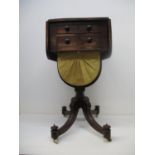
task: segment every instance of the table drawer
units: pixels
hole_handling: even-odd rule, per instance
[[[84,51],[89,50],[100,50],[107,47],[107,43],[105,37],[103,35],[95,34],[87,35],[89,34],[82,34],[80,35],[76,35],[72,36],[68,35],[64,36],[57,36],[56,41],[56,50],[59,51],[76,51],[80,50]]]
[[[89,23],[78,23],[70,24],[72,23],[57,24],[54,26],[54,30],[56,34],[70,34],[74,33],[72,34],[77,33],[101,33],[106,32],[106,25],[103,23],[93,23],[87,22]]]
[[[91,35],[81,35],[79,38],[80,42],[79,40],[81,46],[80,47],[81,49],[88,50],[100,50],[107,47],[107,45],[105,37],[103,35],[99,35],[93,34]]]
[[[63,34],[67,33],[68,34],[73,33],[77,33],[78,31],[78,26],[74,24],[67,23],[65,24],[58,24],[54,26],[55,33],[58,34]]]
[[[79,41],[77,36],[69,36],[65,35],[67,36],[57,36],[56,41],[56,49],[59,51],[67,51],[70,50],[68,51],[72,50],[76,50],[78,47]]]
[[[105,32],[105,29],[106,25],[104,24],[96,23],[98,24],[88,23],[84,23],[86,24],[82,24],[78,26],[78,32],[83,33],[101,33]]]

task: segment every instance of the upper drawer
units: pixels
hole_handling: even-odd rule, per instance
[[[77,25],[69,23],[64,24],[66,23],[62,24],[58,24],[54,25],[54,30],[56,34],[60,34],[63,33],[61,34],[66,33],[77,33],[78,32],[78,28]]]
[[[103,23],[94,23],[86,22],[88,23],[83,23],[78,26],[78,32],[81,33],[102,33],[106,31],[106,25]]]
[[[106,31],[107,30],[106,28],[106,24],[103,23],[105,22],[100,23],[102,22],[98,23],[87,22],[83,22],[81,23],[65,23],[55,24],[53,27],[55,33],[58,34],[63,34],[67,33],[67,34],[71,33],[75,34],[73,33],[102,33]]]

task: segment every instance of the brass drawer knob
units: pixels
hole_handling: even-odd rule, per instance
[[[92,30],[92,25],[87,25],[87,28],[86,28],[88,32]]]
[[[90,43],[94,40],[90,37],[88,37],[87,40],[88,43]]]
[[[65,44],[70,44],[70,39],[69,38],[65,38],[64,40]]]
[[[67,24],[64,28],[66,32],[69,32],[70,30],[70,28]]]

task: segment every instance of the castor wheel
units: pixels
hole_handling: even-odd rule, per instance
[[[56,144],[58,144],[58,139],[53,139],[53,142]]]

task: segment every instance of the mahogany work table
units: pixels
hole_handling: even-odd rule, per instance
[[[46,53],[49,60],[57,61],[58,72],[62,80],[68,85],[75,88],[76,96],[71,99],[70,110],[67,110],[66,106],[62,106],[62,114],[69,117],[63,126],[59,127],[54,124],[51,128],[51,136],[56,143],[59,136],[66,132],[70,128],[74,122],[78,114],[79,108],[82,108],[85,117],[88,122],[91,126],[93,128],[100,133],[109,141],[111,141],[111,129],[110,125],[106,124],[101,126],[97,123],[93,117],[93,115],[99,115],[99,106],[96,105],[92,111],[91,104],[88,97],[84,95],[85,88],[93,84],[98,78],[101,72],[102,64],[102,60],[110,57],[112,49],[111,19],[106,17],[102,18],[73,18],[55,19],[51,19],[46,22]]]

